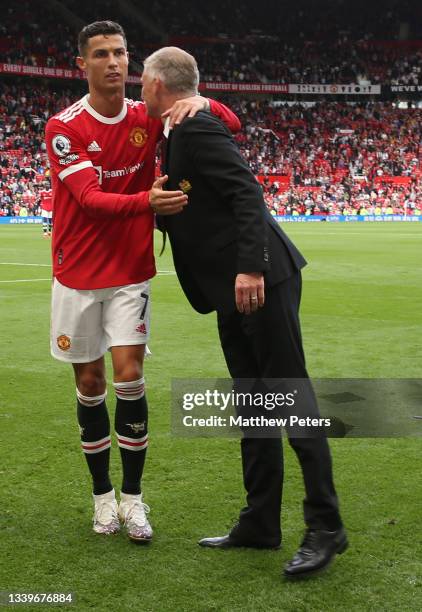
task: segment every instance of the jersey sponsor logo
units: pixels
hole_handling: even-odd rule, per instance
[[[101,148],[95,140],[91,142],[87,148],[87,151],[90,152],[101,152],[102,150]]]
[[[142,334],[146,334],[147,332],[146,326],[145,323],[142,323],[138,325],[135,330],[136,331]]]
[[[74,153],[66,156],[66,157],[59,160],[59,164],[63,165],[67,165],[70,164],[79,159],[79,155]]]
[[[145,430],[145,420],[144,422],[132,423],[126,423],[126,426],[130,427],[135,434],[139,433]]]
[[[147,134],[146,130],[140,127],[134,127],[130,133],[129,138],[131,144],[137,147],[143,147],[146,142],[148,138],[148,134]]]
[[[63,334],[58,337],[57,338],[57,344],[60,350],[65,351],[69,350],[71,347],[71,340],[69,336]]]
[[[116,178],[123,177],[136,172],[144,167],[144,162],[142,161],[132,166],[126,167],[120,169],[112,170],[106,170],[101,166],[93,166],[93,167],[97,174],[99,183],[101,185],[104,179]]]
[[[70,153],[71,147],[71,142],[67,136],[61,134],[57,134],[52,140],[52,146],[55,153],[60,157],[64,157]]]
[[[187,179],[183,179],[180,183],[179,181],[179,186],[183,192],[184,193],[186,193],[192,189],[192,185],[190,183]]]

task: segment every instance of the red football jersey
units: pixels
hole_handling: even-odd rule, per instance
[[[40,193],[41,205],[41,209],[46,211],[47,212],[52,212],[53,208],[52,197],[52,189],[47,189],[45,190],[41,190]]]
[[[48,121],[46,129],[46,142],[51,168],[55,222],[53,241],[53,274],[64,285],[78,289],[95,289],[141,282],[155,275],[155,268],[152,245],[153,225],[153,213],[149,203],[148,192],[154,180],[155,148],[162,132],[160,120],[148,118],[144,103],[125,100],[122,110],[116,117],[103,117],[90,106],[86,96]]]
[[[156,274],[153,251],[153,213],[149,203],[149,191],[154,180],[155,150],[163,131],[162,121],[148,117],[145,103],[126,99],[121,112],[115,117],[102,116],[90,106],[87,95],[49,120],[46,127],[46,144],[51,167],[55,221],[52,249],[54,276],[64,285],[78,289],[94,289],[142,282]],[[236,116],[223,105],[210,100],[212,110],[224,120],[234,132],[240,125]]]

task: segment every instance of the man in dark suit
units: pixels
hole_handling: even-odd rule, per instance
[[[171,189],[180,189],[189,195],[187,206],[158,206],[158,224],[170,237],[176,271],[183,290],[194,309],[201,313],[217,312],[219,334],[227,365],[236,387],[246,379],[256,379],[256,388],[264,389],[266,379],[301,379],[305,382],[301,414],[319,418],[318,408],[306,370],[298,315],[301,292],[301,268],[307,263],[266,209],[261,189],[242,157],[229,131],[218,119],[206,112],[200,112],[193,118],[188,118],[170,132],[165,125],[164,134],[168,137],[164,163],[166,175],[160,180]],[[320,432],[318,436],[295,437],[294,431],[288,431],[290,443],[297,455],[302,469],[306,492],[304,510],[307,529],[299,550],[284,570],[285,576],[292,578],[307,576],[326,567],[336,554],[344,551],[348,544],[340,516],[332,475],[330,452],[325,434]],[[244,485],[247,493],[246,506],[241,510],[238,522],[227,536],[201,539],[199,545],[218,548],[245,546],[260,548],[279,548],[281,540],[280,517],[283,476],[283,459],[280,433],[256,436],[245,430],[241,443]],[[158,117],[177,100],[197,91],[199,77],[195,59],[180,49],[168,47],[154,53],[146,59],[142,79],[143,95],[149,114]]]

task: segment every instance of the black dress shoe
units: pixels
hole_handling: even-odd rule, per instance
[[[241,540],[235,539],[229,534],[226,535],[220,537],[202,538],[198,543],[200,546],[214,548],[224,549],[238,547],[243,547],[263,549],[279,549],[281,544],[269,544],[257,542],[248,542]]]
[[[286,566],[284,570],[284,575],[288,578],[292,579],[299,578],[305,578],[314,574],[318,573],[327,567],[337,554],[343,553],[348,548],[348,542],[345,530],[342,528],[335,531],[318,530],[308,529],[305,534],[303,541],[298,551],[294,557]]]

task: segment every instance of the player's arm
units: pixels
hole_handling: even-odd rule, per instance
[[[221,119],[234,134],[241,129],[241,124],[239,118],[225,105],[215,100],[202,97],[198,95],[176,101],[174,105],[162,114],[162,117],[170,117],[170,127],[181,123],[183,119],[187,117],[192,118],[200,111],[209,111],[213,114]]]
[[[180,191],[165,191],[161,189],[161,185],[155,185],[151,190],[139,192],[131,195],[105,192],[100,187],[97,174],[92,163],[77,133],[61,122],[53,119],[48,122],[46,130],[46,144],[51,167],[56,173],[59,180],[63,181],[85,212],[91,216],[98,217],[108,217],[117,216],[121,218],[137,216],[150,211],[152,203],[159,204],[164,201],[168,208],[167,214],[172,214],[172,207],[178,212],[188,198]]]
[[[211,113],[218,117],[225,123],[232,133],[237,133],[241,128],[241,123],[239,119],[235,113],[229,108],[220,102],[209,98],[210,109]]]
[[[122,218],[134,217],[149,212],[159,206],[166,212],[160,213],[168,215],[180,212],[187,201],[187,196],[181,191],[164,191],[161,184],[157,179],[150,190],[131,195],[103,192],[99,186],[97,176],[94,170],[88,168],[67,177],[66,184],[86,213],[91,216],[99,218],[118,216]]]

